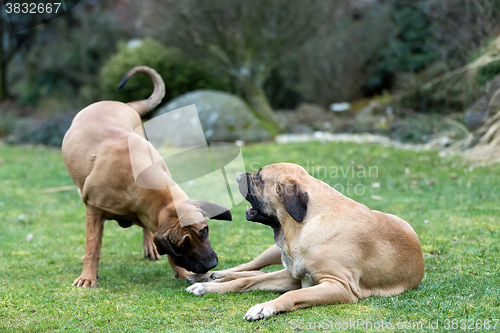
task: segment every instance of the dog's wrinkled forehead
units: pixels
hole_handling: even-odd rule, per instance
[[[175,227],[175,231],[171,232],[169,236],[170,237],[172,241],[177,240],[178,241],[182,239],[187,235],[197,236],[202,229],[208,226],[207,222],[206,221],[202,221],[202,222],[195,223],[185,226],[180,226],[176,228]]]
[[[288,213],[295,221],[299,222],[303,221],[307,212],[307,204],[309,200],[309,193],[300,185],[307,182],[308,172],[302,167],[297,165],[286,163],[280,163],[278,164],[272,164],[261,169],[255,174],[249,178],[250,190],[247,200],[252,204],[252,209],[247,212],[247,219],[270,225],[268,218],[276,217],[279,207],[284,207]],[[257,214],[264,215],[264,218],[261,217]]]

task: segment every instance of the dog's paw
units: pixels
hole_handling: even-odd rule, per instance
[[[161,260],[161,255],[159,254],[155,245],[153,242],[147,242],[145,241],[143,245],[144,253],[144,257],[147,258],[148,258],[153,261],[156,260]]]
[[[191,275],[187,278],[187,281],[191,284],[193,284],[199,282],[208,282],[209,280],[210,275],[211,277],[212,272],[208,272],[204,274],[200,274],[196,273]]]
[[[216,271],[214,272],[210,271],[204,274],[194,274],[188,277],[187,279],[189,283],[193,284],[197,282],[226,282],[234,279],[236,278],[232,277],[231,272],[223,271]]]
[[[214,282],[224,282],[232,280],[231,278],[228,279],[226,278],[229,273],[230,272],[222,271],[215,271],[217,272],[212,272],[209,277],[209,281]]]
[[[222,271],[216,271],[211,274],[209,278],[210,283],[211,282],[216,282],[218,283],[227,282],[239,279],[244,278],[252,277],[264,274],[266,274],[266,273],[258,270],[252,271],[233,272],[233,271],[224,270]]]
[[[176,280],[183,281],[187,280],[190,276],[194,275],[194,273],[190,271],[188,271],[180,267],[176,267],[174,268],[175,278]]]
[[[193,294],[197,296],[201,296],[206,294],[208,292],[206,287],[204,285],[206,284],[202,283],[196,283],[185,289],[185,291],[186,291]]]
[[[272,306],[271,306],[267,303],[263,303],[252,306],[249,310],[248,310],[244,317],[245,320],[249,321],[253,321],[267,318],[275,314],[276,312]]]
[[[96,287],[97,283],[97,279],[96,278],[92,279],[93,278],[88,278],[81,276],[80,276],[73,282],[72,286],[88,288],[92,287]]]

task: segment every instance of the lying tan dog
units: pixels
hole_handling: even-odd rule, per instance
[[[259,289],[285,293],[274,300],[251,307],[243,318],[250,320],[257,320],[282,312],[323,304],[356,302],[361,298],[374,295],[385,296],[398,294],[418,286],[424,276],[424,262],[418,237],[410,225],[396,216],[375,211],[346,197],[325,183],[310,176],[303,167],[292,164],[283,163],[266,166],[257,172],[238,176],[240,191],[253,206],[245,212],[247,220],[262,223],[272,227],[276,244],[253,261],[229,270],[192,276],[191,281],[209,278],[216,281],[194,284],[185,290],[195,294],[238,292]],[[284,270],[271,273],[255,271],[265,266],[280,263],[286,266]]]
[[[62,153],[68,172],[80,191],[82,199],[86,206],[86,247],[82,274],[74,281],[73,286],[92,287],[96,285],[104,224],[104,220],[115,220],[123,227],[129,227],[134,224],[143,228],[143,238],[144,256],[154,260],[160,259],[162,254],[168,254],[169,261],[179,279],[184,279],[192,273],[204,273],[217,265],[218,259],[210,244],[208,237],[208,228],[205,216],[210,216],[207,212],[214,209],[225,212],[211,218],[231,220],[231,214],[227,209],[207,202],[191,201],[180,189],[176,195],[182,198],[183,211],[198,217],[196,223],[181,227],[171,192],[166,184],[172,184],[171,176],[166,165],[161,159],[156,170],[157,181],[163,182],[164,189],[147,189],[138,186],[134,178],[129,150],[129,142],[139,143],[146,147],[145,155],[152,154],[159,155],[154,148],[145,138],[140,117],[159,104],[165,93],[164,82],[157,72],[150,68],[142,66],[134,68],[128,72],[122,81],[120,88],[136,73],[146,73],[154,82],[154,92],[148,99],[125,104],[114,101],[104,101],[95,103],[85,108],[77,114],[64,138],[62,145]],[[142,163],[141,156],[136,157],[136,163]],[[140,133],[132,133],[137,127],[141,129]],[[144,161],[148,160],[149,156],[144,156]]]

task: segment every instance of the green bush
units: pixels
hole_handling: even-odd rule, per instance
[[[392,5],[391,20],[395,31],[389,37],[386,47],[380,50],[378,56],[379,60],[377,68],[374,74],[369,79],[366,84],[365,89],[367,93],[376,93],[392,87],[396,73],[410,73],[417,72],[425,68],[426,66],[439,58],[438,50],[436,48],[436,39],[434,35],[432,22],[424,8],[424,1],[392,0]]]
[[[287,70],[284,68],[279,67],[272,70],[269,77],[264,84],[264,90],[268,98],[271,105],[274,109],[295,109],[304,99],[302,95],[296,87],[299,81],[297,74],[298,71]],[[284,71],[290,72],[284,74]]]
[[[476,78],[477,84],[482,85],[489,81],[495,77],[499,74],[500,74],[500,61],[495,61],[479,69]]]
[[[428,66],[423,70],[418,72],[399,72],[395,80],[394,89],[398,103],[401,107],[420,112],[433,112],[444,113],[456,111],[461,111],[478,97],[478,91],[476,86],[465,77],[457,77],[453,80],[447,80],[431,85],[428,84],[434,79],[452,70],[447,63],[438,61]]]
[[[131,79],[123,89],[117,90],[118,85],[126,73],[135,66],[144,65],[155,69],[162,77],[165,83],[166,91],[164,102],[187,92],[199,89],[211,89],[232,92],[233,88],[228,77],[213,74],[209,65],[190,59],[179,48],[166,47],[151,39],[145,39],[136,47],[130,47],[125,43],[121,43],[118,47],[119,51],[108,60],[101,70],[100,75],[104,98],[126,102],[145,99],[152,93],[153,89],[151,79],[144,75],[139,75]]]
[[[14,114],[2,108],[1,110],[0,108],[0,138],[9,135],[14,130],[16,123],[16,118]]]
[[[64,114],[59,114],[48,119],[38,120],[34,118],[23,118],[18,120],[13,130],[7,138],[7,142],[13,144],[40,144],[52,146],[61,146],[63,138],[70,126],[75,115],[75,112],[68,112]]]

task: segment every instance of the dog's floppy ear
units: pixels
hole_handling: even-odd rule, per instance
[[[197,207],[204,216],[213,219],[229,221],[232,221],[232,215],[229,209],[219,205],[206,201],[194,200],[189,201]]]
[[[159,254],[162,255],[167,254],[175,256],[180,256],[180,254],[174,249],[173,245],[168,236],[171,230],[169,229],[164,233],[160,233],[159,231],[154,234],[153,240]]]
[[[307,210],[307,204],[309,197],[308,193],[305,191],[297,181],[297,180],[289,176],[285,176],[280,179],[278,187],[278,191],[283,201],[285,208],[292,218],[298,222],[302,222],[306,214]]]

